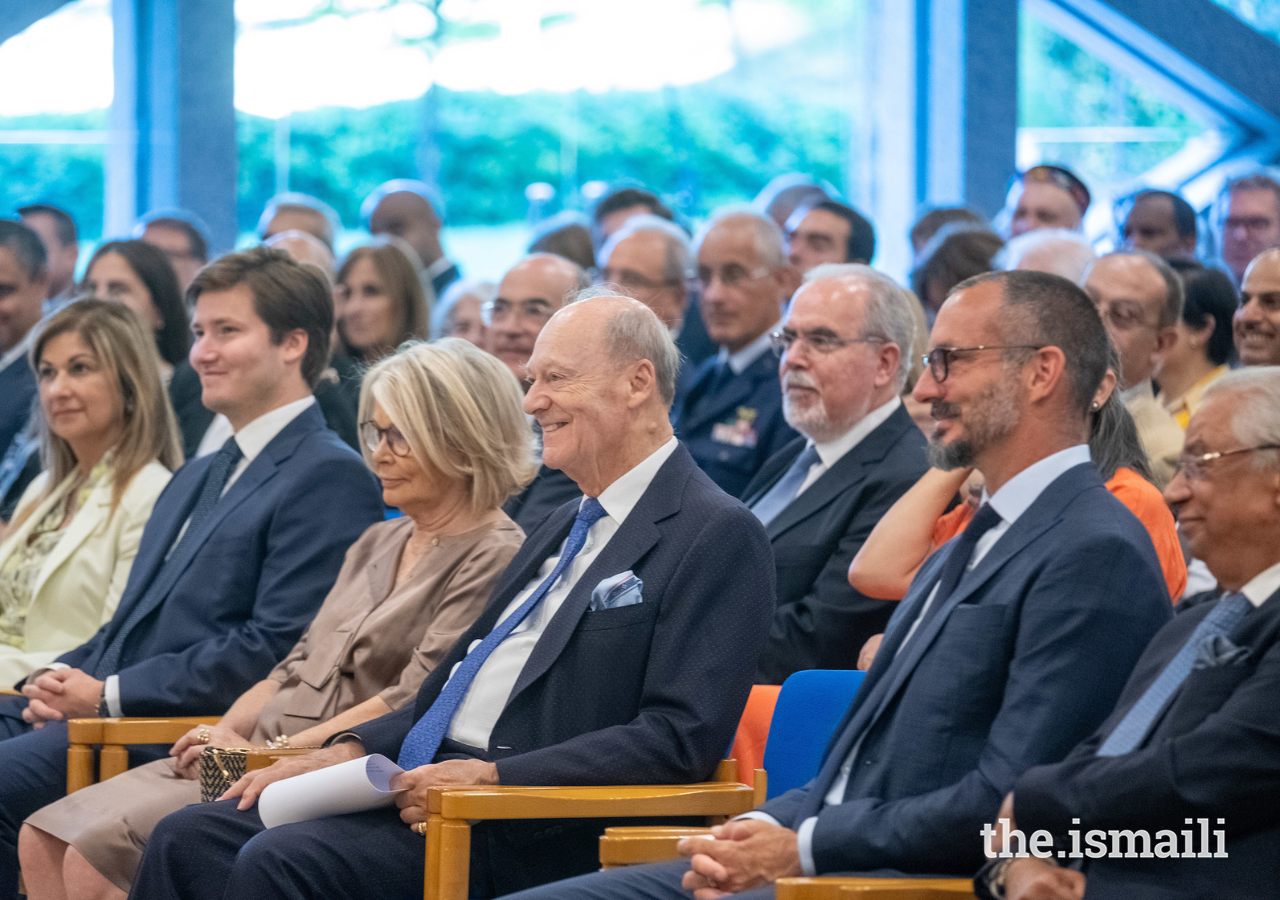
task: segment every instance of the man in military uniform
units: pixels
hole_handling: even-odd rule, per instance
[[[704,361],[694,372],[683,395],[677,398],[671,417],[678,436],[683,440],[700,467],[726,492],[739,497],[765,460],[798,435],[784,422],[777,358],[771,350],[770,334],[778,327],[783,305],[800,283],[798,271],[789,264],[781,231],[772,220],[750,213],[736,212],[713,219],[697,248],[697,275],[701,288],[701,312],[708,334],[719,346],[718,354]]]

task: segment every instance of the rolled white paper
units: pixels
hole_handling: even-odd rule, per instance
[[[405,771],[385,756],[374,754],[272,783],[262,793],[258,802],[260,817],[266,828],[306,821],[321,817],[359,812],[392,805],[399,791],[391,790],[390,783],[394,776]]]

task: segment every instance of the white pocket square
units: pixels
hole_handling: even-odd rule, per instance
[[[603,580],[593,589],[589,611],[595,611],[618,608],[643,602],[642,590],[644,582],[628,570]]]

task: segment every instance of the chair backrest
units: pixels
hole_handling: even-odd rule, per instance
[[[793,788],[802,786],[816,776],[821,766],[823,752],[861,685],[866,673],[852,670],[807,670],[794,673],[783,684],[774,709],[764,756],[764,767],[768,776],[768,797],[773,798]]]

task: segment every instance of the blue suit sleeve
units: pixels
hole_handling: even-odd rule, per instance
[[[1148,641],[1171,615],[1158,570],[1138,546],[1110,535],[1094,535],[1059,550],[1039,571],[1021,599],[1015,654],[1010,662],[1002,703],[979,755],[977,767],[952,784],[938,790],[893,800],[865,796],[821,810],[813,835],[813,853],[818,873],[893,868],[905,871],[975,871],[982,863],[980,828],[993,817],[1018,776],[1033,766],[1061,759],[1108,715]]]
[[[415,704],[407,704],[398,709],[350,729],[350,733],[358,736],[367,754],[381,754],[393,761],[397,760],[402,743],[416,722]]]
[[[336,579],[346,551],[367,527],[383,519],[382,505],[374,483],[357,459],[344,455],[312,463],[278,502],[265,538],[268,549],[257,578],[252,614],[247,620],[176,652],[156,655],[119,672],[120,706],[126,715],[169,715],[220,712],[270,670],[291,648],[315,614]]]

